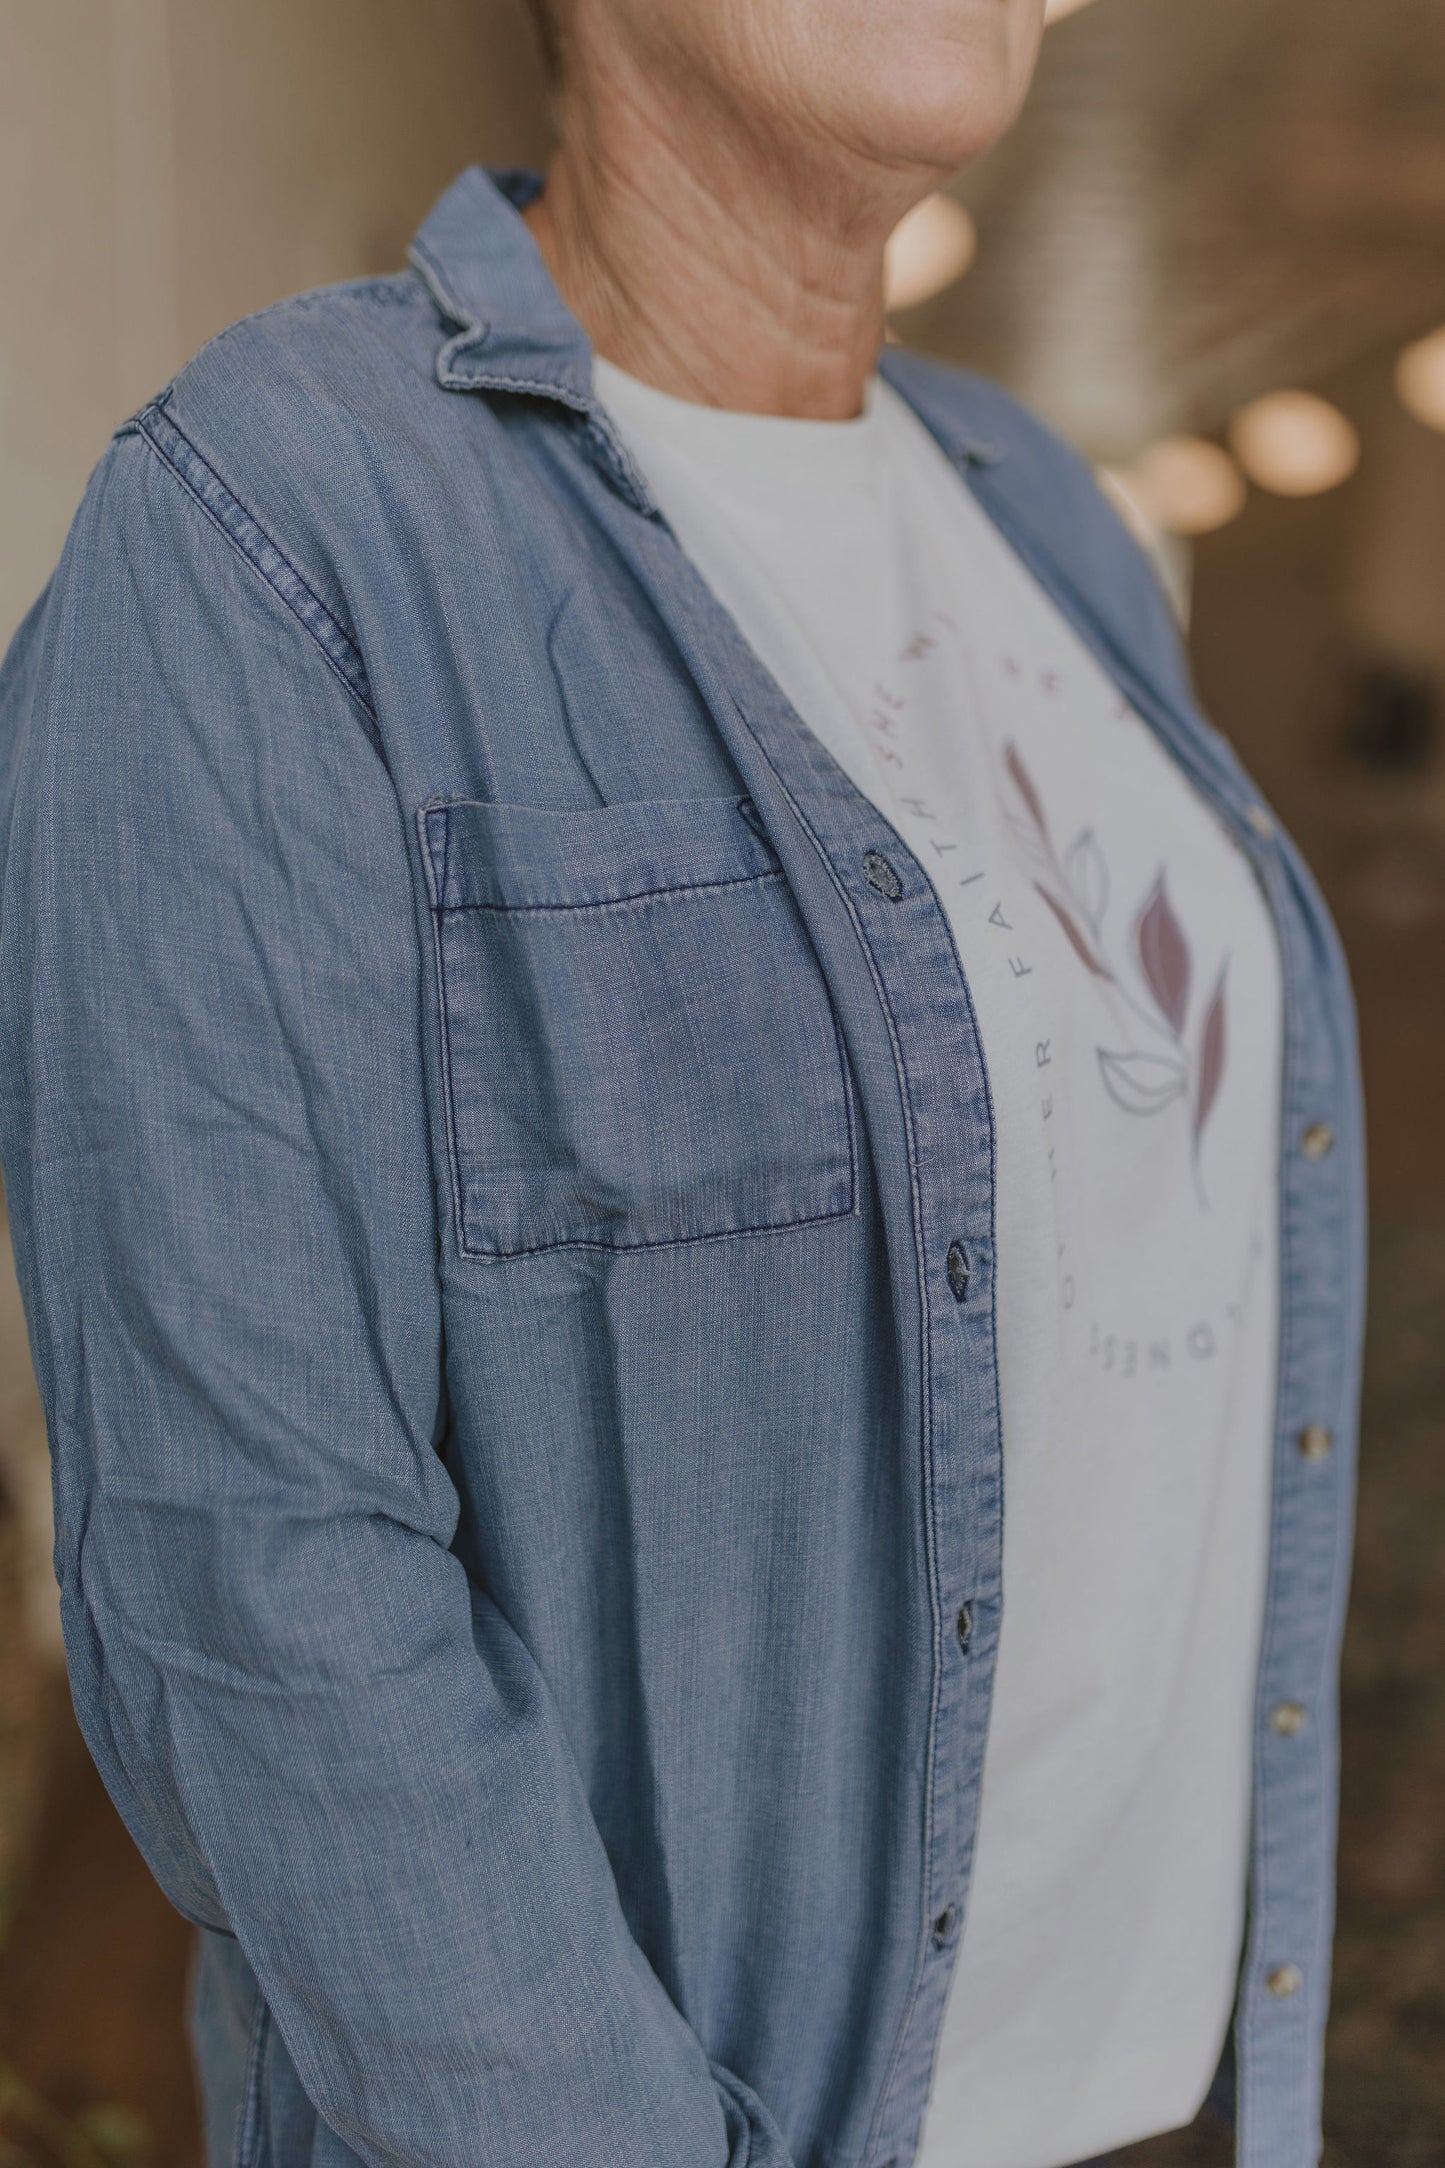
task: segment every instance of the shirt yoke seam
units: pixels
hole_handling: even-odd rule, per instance
[[[374,726],[378,721],[363,657],[354,641],[286,555],[157,402],[142,410],[123,433],[137,432],[192,500],[307,634],[332,671]]]

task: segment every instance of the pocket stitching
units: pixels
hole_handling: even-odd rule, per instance
[[[458,1242],[462,1256],[498,1262],[561,1250],[581,1249],[623,1254],[655,1249],[672,1249],[704,1242],[723,1241],[748,1236],[784,1233],[800,1228],[856,1216],[856,1164],[852,1156],[853,1141],[851,1115],[847,1122],[850,1157],[849,1203],[835,1210],[691,1234],[612,1242],[583,1237],[566,1237],[555,1241],[500,1250],[481,1248],[467,1243],[464,1237]],[[845,1071],[844,1078],[845,1094],[852,1100]]]
[[[671,895],[697,895],[741,886],[781,880],[783,876],[780,869],[773,868],[719,880],[670,884],[614,898],[586,899],[580,901],[525,904],[478,902],[438,905],[438,916],[445,917],[476,911],[518,916],[581,911],[616,911]]]
[[[847,1203],[836,1210],[683,1235],[622,1242],[575,1237],[499,1250],[479,1246],[468,1241],[456,1125],[453,1060],[442,926],[446,918],[470,910],[523,914],[624,908],[671,894],[693,894],[786,879],[778,866],[723,881],[675,884],[630,897],[592,902],[534,905],[483,904],[445,905],[445,875],[450,853],[449,801],[432,801],[418,810],[418,825],[429,894],[439,995],[448,1166],[459,1255],[490,1262],[575,1249],[621,1254],[776,1233],[853,1217],[859,1211],[854,1091],[841,1028],[830,989],[815,956],[814,963],[833,1028],[836,1058],[843,1095],[848,1167]],[[435,868],[425,831],[429,813],[443,813],[443,884],[439,895]]]
[[[469,1254],[466,1243],[458,1148],[455,1123],[451,1041],[442,925],[445,914],[442,905],[445,889],[438,895],[435,867],[428,839],[429,816],[440,810],[443,814],[443,872],[449,859],[450,826],[444,801],[432,801],[418,810],[417,821],[423,866],[432,908],[430,912],[435,967],[437,975],[441,1036],[443,1110],[446,1131],[448,1172],[452,1191],[453,1221],[460,1253]]]
[[[496,1262],[563,1250],[580,1249],[619,1254],[655,1249],[669,1249],[704,1242],[727,1240],[745,1236],[784,1233],[799,1228],[854,1217],[858,1212],[857,1167],[853,1086],[838,1019],[825,984],[843,1093],[848,1162],[848,1194],[846,1204],[834,1210],[696,1233],[628,1241],[605,1241],[583,1237],[564,1237],[559,1240],[499,1250],[477,1246],[467,1240],[451,1097],[449,1027],[443,1006],[443,1036],[447,1044],[447,1123],[459,1253],[465,1257]]]

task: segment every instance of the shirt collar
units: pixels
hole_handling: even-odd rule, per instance
[[[541,192],[541,176],[526,169],[488,170],[476,165],[463,172],[436,203],[411,244],[409,256],[446,321],[455,328],[437,354],[437,380],[447,389],[496,388],[553,397],[580,412],[592,410],[591,346],[581,325],[565,304],[520,213]]]
[[[412,242],[409,256],[450,329],[437,354],[437,379],[445,389],[509,391],[551,398],[591,420],[633,493],[646,501],[647,491],[594,394],[591,342],[560,294],[520,213],[541,192],[542,176],[528,169],[490,169],[474,166],[464,171],[438,201]],[[929,399],[900,367],[897,388],[916,406],[954,459],[988,465],[1002,456],[1002,448],[971,428],[960,411],[957,386],[949,399]],[[880,373],[893,378],[892,357],[885,353]]]

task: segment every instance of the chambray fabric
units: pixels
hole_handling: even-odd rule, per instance
[[[813,738],[688,564],[591,394],[591,354],[516,214],[536,178],[470,171],[441,199],[402,274],[303,296],[231,328],[116,436],[0,679],[0,1147],[55,1469],[58,1565],[76,1710],[108,1786],[167,1894],[204,1929],[193,2003],[212,2161],[250,2168],[879,2168],[912,2160],[967,1893],[1001,1599],[991,1103],[967,988],[928,873]],[[891,351],[885,364],[989,513],[1253,857],[1278,924],[1285,976],[1279,1400],[1269,1605],[1260,1676],[1250,1924],[1234,2032],[1244,2168],[1305,2168],[1316,2159],[1335,1809],[1335,1673],[1346,1587],[1362,1300],[1362,1148],[1352,1008],[1337,941],[1308,873],[1197,706],[1158,585],[1078,460],[993,386]],[[1331,1427],[1330,1456],[1300,1454],[1303,1425]],[[1308,1711],[1291,1735],[1268,1721],[1284,1698]]]

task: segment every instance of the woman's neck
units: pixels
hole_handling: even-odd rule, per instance
[[[761,130],[747,134],[725,110],[674,109],[645,76],[616,63],[601,82],[591,70],[586,93],[564,92],[562,146],[550,165],[545,193],[523,214],[559,289],[601,355],[644,381],[683,399],[740,411],[830,420],[857,416],[883,339],[883,248],[897,218],[935,182],[930,174],[881,170],[832,143],[780,156]]]

